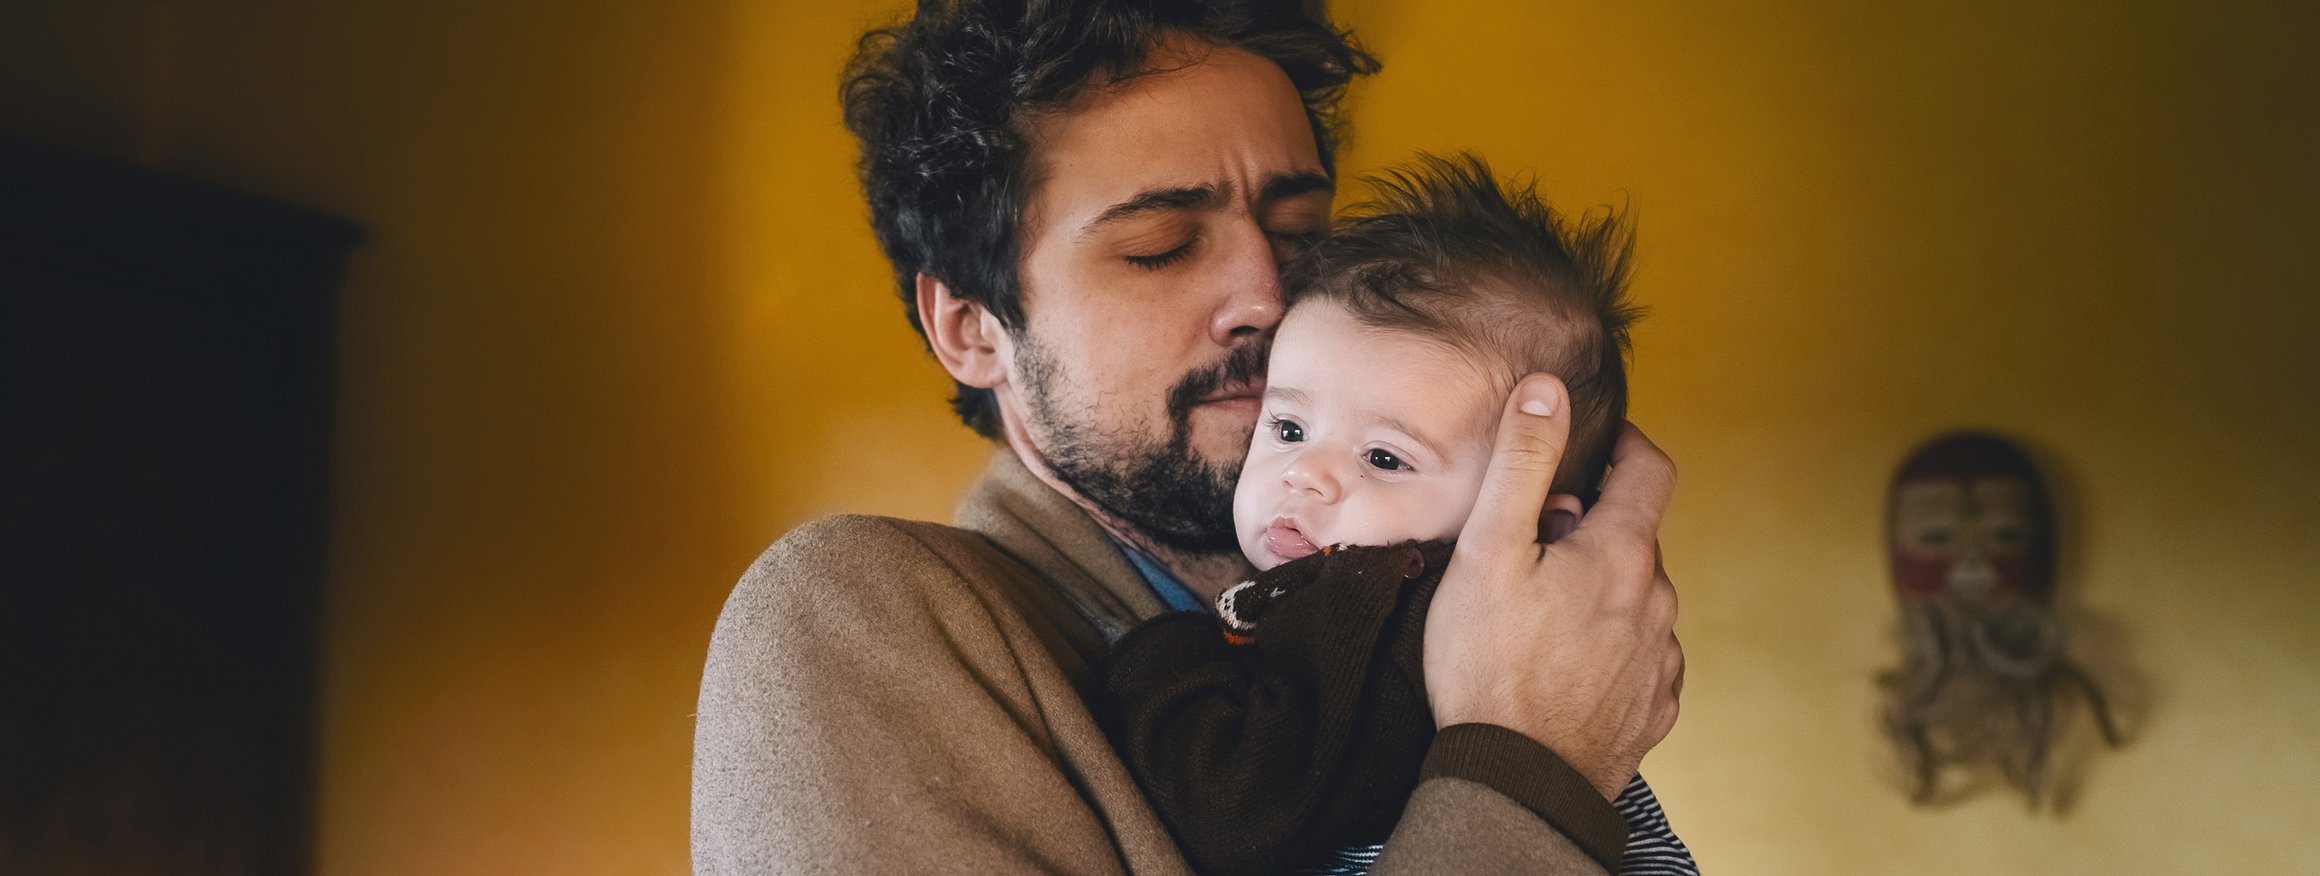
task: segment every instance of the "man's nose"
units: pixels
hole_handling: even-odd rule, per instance
[[[1271,330],[1278,322],[1283,310],[1278,264],[1271,242],[1261,230],[1252,226],[1246,234],[1237,235],[1220,281],[1224,289],[1211,323],[1212,340],[1220,346],[1234,346]]]

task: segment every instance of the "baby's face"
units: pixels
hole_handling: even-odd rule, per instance
[[[1243,552],[1260,571],[1333,544],[1387,544],[1411,539],[1434,540],[1455,538],[1476,501],[1504,394],[1481,363],[1441,342],[1406,332],[1365,327],[1334,302],[1312,301],[1295,307],[1280,324],[1271,356],[1262,413],[1237,487],[1234,506],[1236,529]]]

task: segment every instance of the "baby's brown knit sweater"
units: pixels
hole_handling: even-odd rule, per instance
[[[1105,678],[1111,697],[1105,721],[1119,752],[1197,870],[1210,874],[1281,873],[1339,847],[1381,841],[1392,829],[1417,782],[1434,730],[1426,699],[1420,658],[1426,609],[1451,555],[1449,543],[1409,543],[1385,547],[1339,547],[1285,563],[1233,589],[1220,600],[1222,618],[1187,612],[1158,617],[1131,630],[1114,647]]]

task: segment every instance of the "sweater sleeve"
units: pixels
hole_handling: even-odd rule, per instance
[[[1442,730],[1428,753],[1423,771],[1424,779],[1449,778],[1479,783],[1506,796],[1557,829],[1608,871],[1618,871],[1628,839],[1628,824],[1586,779],[1547,748],[1513,730],[1488,724],[1460,724]]]
[[[708,652],[697,713],[693,800],[693,864],[697,874],[931,873],[936,872],[1117,874],[1123,870],[1118,843],[1061,767],[1038,701],[991,606],[936,552],[891,520],[842,518],[805,525],[769,549],[735,589],[719,618]]]
[[[1243,644],[1230,644],[1218,619],[1191,613],[1164,616],[1140,626],[1116,643],[1106,670],[1108,724],[1119,752],[1195,867],[1205,873],[1277,873],[1310,862],[1328,848],[1383,838],[1415,784],[1431,729],[1418,662],[1423,603],[1405,583],[1430,571],[1416,546],[1349,548],[1270,570],[1250,587],[1260,597],[1275,594]]]
[[[1465,778],[1435,775],[1420,783],[1371,872],[1375,876],[1423,876],[1446,873],[1479,876],[1597,876],[1613,872],[1571,838],[1521,803],[1484,783]]]

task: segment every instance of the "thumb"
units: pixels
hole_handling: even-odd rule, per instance
[[[1461,543],[1478,542],[1477,546],[1494,548],[1538,543],[1541,515],[1569,435],[1569,407],[1565,385],[1556,377],[1543,373],[1530,375],[1517,384],[1506,404],[1477,501],[1461,533]]]

